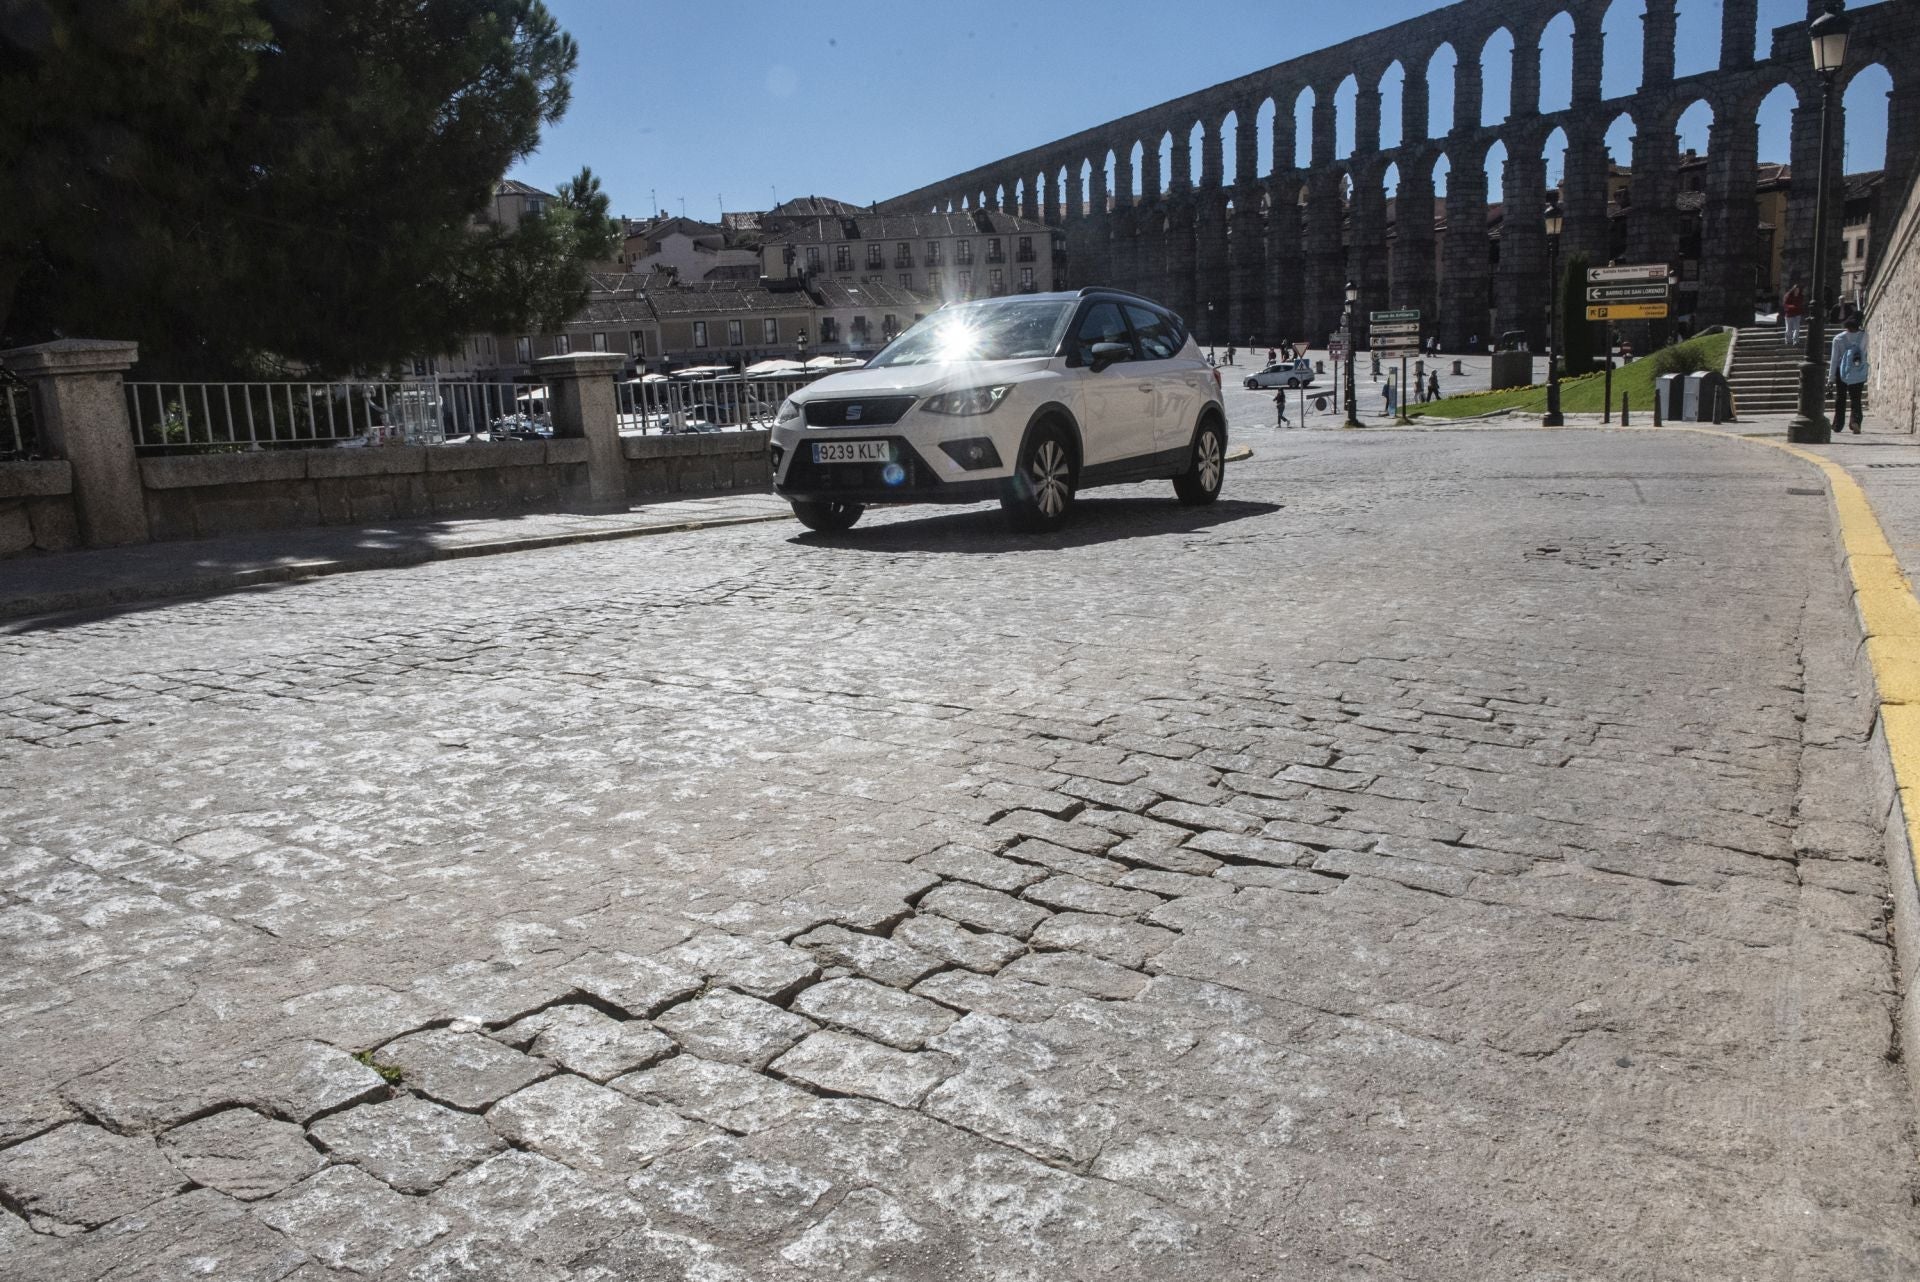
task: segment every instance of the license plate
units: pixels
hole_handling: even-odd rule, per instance
[[[890,442],[884,441],[837,441],[812,443],[813,461],[818,464],[835,463],[883,463],[892,461]]]

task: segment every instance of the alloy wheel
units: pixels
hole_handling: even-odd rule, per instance
[[[1070,464],[1064,449],[1057,441],[1050,439],[1040,442],[1028,470],[1033,488],[1035,507],[1048,518],[1057,517],[1063,512],[1069,500]]]

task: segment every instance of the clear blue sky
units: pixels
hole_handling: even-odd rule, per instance
[[[617,213],[638,216],[657,208],[712,221],[721,210],[762,209],[779,199],[814,193],[866,204],[1142,108],[1426,12],[1436,6],[1411,0],[1306,8],[1267,2],[1181,7],[1141,0],[1104,0],[1095,6],[980,0],[961,6],[848,4],[833,0],[783,7],[752,0],[717,11],[698,6],[587,0],[546,0],[581,49],[571,110],[513,176],[550,189],[585,164],[600,174]],[[1878,168],[1884,151],[1886,73],[1872,71],[1849,94],[1848,170]],[[1641,0],[1616,0],[1607,21],[1607,95],[1630,92],[1638,85]],[[1708,69],[1718,60],[1718,0],[1681,0],[1678,75]],[[1565,91],[1571,42],[1551,27],[1543,44],[1544,106]],[[1788,95],[1781,93],[1760,113],[1762,160],[1786,159]],[[1504,114],[1508,75],[1505,48],[1487,60],[1488,117]],[[1760,0],[1760,26],[1804,22],[1805,0]],[[1705,151],[1708,115],[1701,107],[1683,120],[1681,144]],[[1631,127],[1623,119],[1610,134],[1618,161],[1629,162]],[[1437,97],[1451,101],[1451,69],[1436,65],[1431,74]],[[1397,121],[1397,89],[1389,85],[1382,116]],[[1342,153],[1351,149],[1351,111],[1342,110]]]

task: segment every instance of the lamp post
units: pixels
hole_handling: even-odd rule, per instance
[[[1557,201],[1548,204],[1543,215],[1549,253],[1548,342],[1549,365],[1546,409],[1542,422],[1543,426],[1563,426],[1559,373],[1560,345],[1557,329],[1559,307],[1558,262],[1559,240],[1565,223],[1561,207]]]
[[[795,343],[797,355],[797,359],[801,366],[801,373],[803,377],[806,372],[807,351],[808,343],[807,322],[803,320]]]
[[[1345,401],[1346,417],[1343,428],[1358,428],[1363,426],[1358,417],[1357,396],[1355,388],[1355,350],[1357,343],[1356,325],[1359,290],[1350,279],[1345,286],[1345,320],[1344,325],[1347,335],[1344,369],[1346,385],[1346,397]]]
[[[1837,0],[1826,13],[1811,22],[1808,29],[1813,64],[1822,79],[1810,300],[1807,312],[1805,356],[1800,368],[1800,393],[1798,410],[1788,426],[1788,440],[1799,444],[1825,444],[1831,442],[1831,429],[1824,412],[1823,312],[1825,285],[1831,97],[1836,77],[1844,62],[1850,26]]]
[[[1215,341],[1215,322],[1214,318],[1215,306],[1213,301],[1209,300],[1206,307],[1208,324],[1207,337],[1210,346],[1217,345]]]

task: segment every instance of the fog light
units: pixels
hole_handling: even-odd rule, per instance
[[[977,470],[1001,467],[1001,459],[991,438],[982,437],[942,442],[940,448],[957,464],[967,470]]]
[[[904,482],[906,473],[901,464],[895,462],[886,464],[881,471],[881,477],[884,483],[890,486],[899,486]]]

